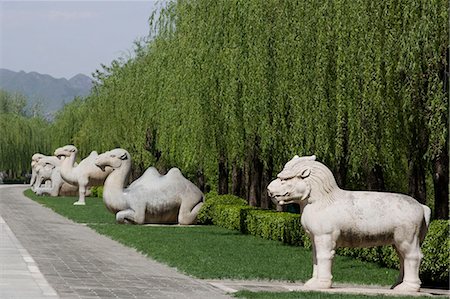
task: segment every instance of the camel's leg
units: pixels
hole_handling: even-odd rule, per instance
[[[313,267],[313,271],[312,278],[311,278],[305,283],[305,287],[309,287],[307,286],[312,285],[316,282],[318,275],[317,270],[318,272],[317,265],[317,261],[316,250],[313,239],[314,240],[312,235],[310,235],[310,238],[312,242],[312,253]]]
[[[37,188],[39,188],[42,183],[42,177],[39,175],[37,175],[35,181],[33,189],[34,192]]]
[[[403,257],[401,250],[400,252],[394,244],[394,247],[398,255],[400,264],[399,275],[396,282],[391,287],[391,289],[393,289],[398,285],[402,283],[404,276],[404,255]]]
[[[75,205],[85,205],[85,199],[86,189],[86,185],[82,184],[80,184],[79,187],[79,199],[78,201],[73,204]]]
[[[30,186],[32,190],[33,192],[35,187],[34,185],[36,180],[36,174],[35,170],[32,170],[32,175],[30,181]]]
[[[420,244],[418,234],[418,232],[414,234],[408,240],[408,231],[404,230],[398,232],[394,238],[397,239],[395,244],[398,250],[404,258],[403,266],[404,272],[403,282],[394,288],[395,291],[417,292],[420,290],[420,286],[421,282],[419,276],[419,270],[420,262],[423,256],[420,249]]]
[[[133,202],[129,209],[123,211],[127,211],[129,210],[133,211],[129,213],[129,220],[137,224],[144,224],[146,215],[146,203],[144,202]]]
[[[334,249],[336,244],[332,238],[332,234],[328,235],[314,236],[314,243],[316,254],[316,258],[317,262],[316,271],[317,278],[305,285],[305,287],[317,289],[322,289],[331,288],[332,282],[332,277],[331,273],[332,265],[332,261],[335,253]]]
[[[59,195],[59,191],[61,187],[62,183],[61,182],[57,182],[55,178],[53,178],[52,181],[52,187],[50,192],[50,196],[55,197]]]
[[[136,223],[135,216],[135,211],[131,209],[128,209],[120,211],[116,214],[116,221],[120,224],[132,223]]]
[[[180,207],[180,208],[178,216],[178,223],[181,225],[186,225],[195,224],[196,222],[197,215],[203,203],[202,201],[198,202],[193,206],[192,207],[192,202],[195,202],[195,200],[191,200],[184,198]]]

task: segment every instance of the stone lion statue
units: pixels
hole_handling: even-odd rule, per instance
[[[400,262],[400,272],[397,282],[391,287],[398,291],[418,292],[420,289],[419,268],[422,255],[420,248],[421,243],[424,239],[429,225],[431,210],[426,206],[421,204],[411,197],[401,194],[380,192],[350,191],[340,189],[337,184],[331,171],[325,165],[315,160],[316,156],[304,157],[295,156],[268,186],[268,194],[277,204],[282,205],[292,203],[299,203],[303,208],[301,219],[301,224],[309,235],[313,245],[313,276],[305,283],[305,287],[316,289],[330,288],[332,284],[332,278],[331,269],[336,247],[366,247],[392,244],[398,253]]]

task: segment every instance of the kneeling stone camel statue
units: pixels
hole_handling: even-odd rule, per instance
[[[287,163],[276,179],[269,184],[268,193],[278,205],[282,205],[295,202],[303,206],[301,224],[309,235],[313,245],[313,277],[305,283],[305,287],[315,289],[330,288],[332,283],[331,267],[336,247],[366,247],[392,244],[398,253],[400,261],[400,273],[397,281],[393,286],[394,290],[416,292],[420,290],[419,268],[422,255],[420,248],[421,243],[425,237],[429,225],[431,210],[426,206],[419,203],[412,197],[401,194],[379,192],[349,191],[343,190],[338,187],[331,171],[322,163],[315,161],[315,156],[307,157],[295,157]]]
[[[131,169],[131,159],[130,155],[126,150],[118,148],[101,154],[96,158],[95,163],[99,168],[111,167],[113,170],[106,179],[103,192],[103,199],[108,210],[115,214],[118,223],[134,223],[138,224],[151,223],[178,223],[182,225],[187,225],[196,223],[196,217],[203,203],[204,195],[195,185],[184,177],[178,168],[171,168],[166,175],[162,175],[153,167],[148,168],[143,175],[131,184],[128,188],[124,189],[125,184]]]

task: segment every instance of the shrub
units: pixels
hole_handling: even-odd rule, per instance
[[[244,200],[232,195],[219,195],[211,193],[206,196],[206,200],[199,213],[199,223],[215,225],[272,240],[276,240],[293,245],[311,248],[311,242],[301,225],[299,214],[264,210],[248,206]],[[424,285],[448,287],[449,273],[449,255],[450,249],[449,228],[450,221],[437,220],[431,222],[428,233],[422,245],[422,250],[424,257],[421,264],[420,273],[421,279]],[[377,263],[388,268],[399,268],[399,261],[398,256],[392,245],[366,248],[337,248],[337,254]]]
[[[422,246],[422,252],[424,256],[421,264],[421,268],[420,272],[422,281],[426,285],[437,285],[445,287],[448,287],[449,277],[450,242],[449,235],[449,227],[450,221],[442,220],[436,220],[431,222],[427,235]]]
[[[213,224],[219,226],[229,229],[236,230],[243,232],[245,232],[246,228],[245,221],[249,212],[256,209],[252,207],[244,205],[227,205],[221,204],[223,205],[217,205],[214,210],[213,217]]]
[[[204,203],[197,216],[198,223],[203,224],[214,224],[219,225],[213,222],[213,218],[215,219],[216,214],[216,210],[221,209],[219,210],[227,209],[223,207],[219,208],[219,206],[243,206],[243,207],[247,206],[246,201],[236,196],[232,195],[219,195],[215,192],[211,192],[206,194]],[[220,217],[224,218],[225,216]]]
[[[97,197],[102,198],[103,196],[103,186],[93,186],[92,188],[91,186],[90,192],[91,190],[91,195],[89,196],[93,197]]]
[[[260,236],[266,239],[281,241],[288,244],[301,246],[303,245],[302,232],[300,229],[300,214],[295,214],[256,209],[248,212],[245,221],[246,226],[243,232],[257,236]]]

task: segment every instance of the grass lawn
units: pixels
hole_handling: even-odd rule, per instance
[[[280,242],[267,240],[214,226],[192,226],[186,227],[174,225],[162,226],[151,226],[123,225],[115,224],[115,216],[107,211],[101,199],[95,198],[86,198],[86,206],[72,206],[77,199],[73,197],[55,197],[37,196],[30,190],[26,190],[25,195],[76,222],[85,223],[98,232],[131,247],[156,260],[176,268],[182,272],[203,279],[266,279],[294,281],[305,281],[310,278],[312,270],[311,251],[303,248],[285,245]],[[381,267],[375,264],[360,261],[345,257],[336,256],[333,269],[333,278],[335,282],[360,284],[390,285],[395,281],[398,271]],[[252,298],[362,298],[361,296],[317,293],[313,292],[304,293],[289,292],[291,293],[239,292],[236,296]]]

